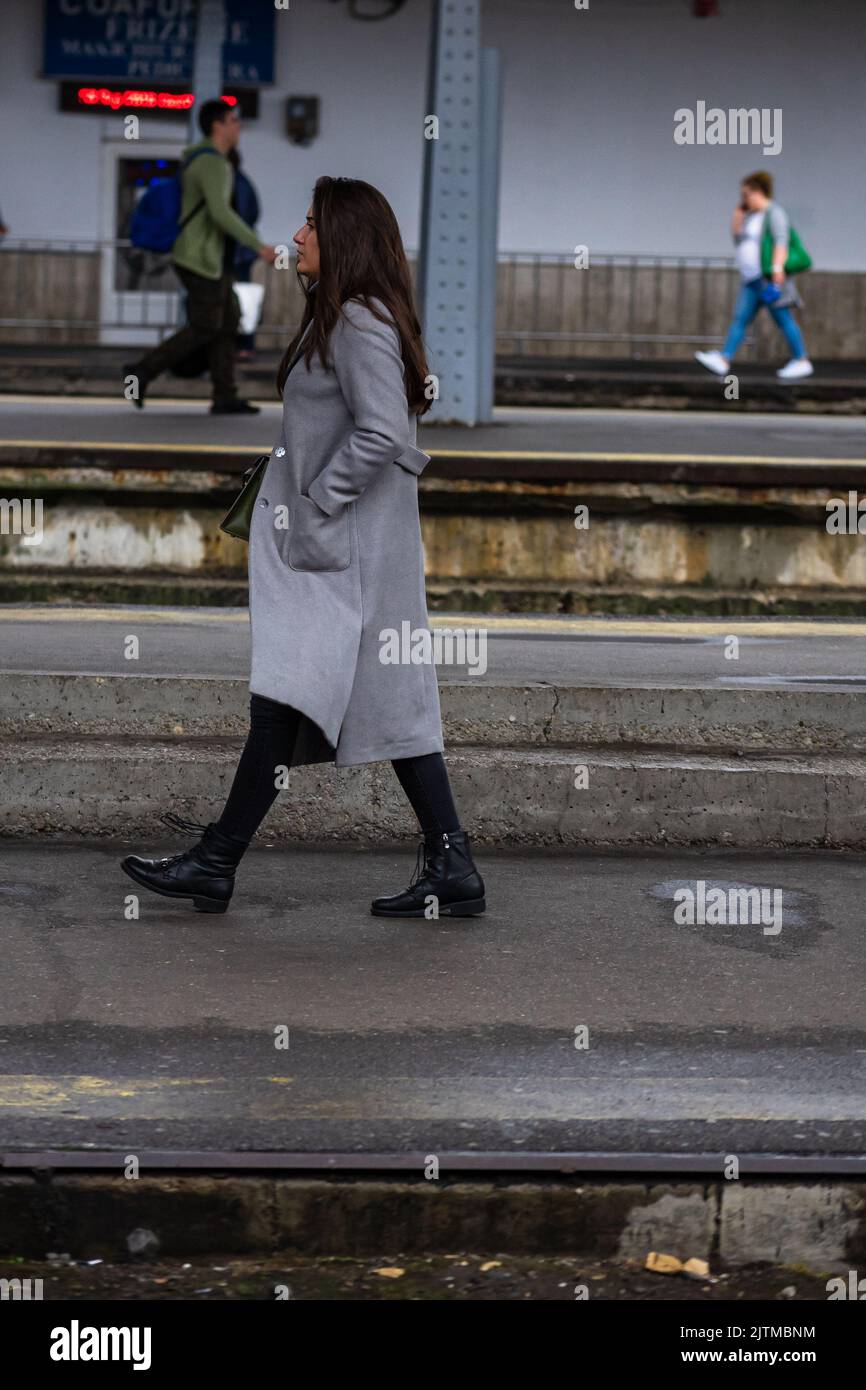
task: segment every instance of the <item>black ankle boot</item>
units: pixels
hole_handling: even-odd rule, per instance
[[[379,916],[418,917],[432,916],[472,916],[482,914],[486,908],[484,883],[473,862],[468,836],[462,831],[453,832],[427,833],[419,850],[415,874],[408,888],[395,896],[378,898],[371,905],[371,914]]]
[[[188,851],[158,860],[129,856],[120,863],[123,871],[137,883],[161,895],[173,898],[192,898],[196,911],[224,914],[232,897],[236,869],[247,846],[244,842],[226,836],[215,824],[199,825],[168,813],[160,818],[170,827],[188,832],[203,832],[200,842]]]
[[[142,378],[135,364],[128,364],[123,367],[123,375],[124,391],[126,388],[126,382],[129,377],[135,378],[137,382],[137,392],[136,396],[130,398],[135,406],[140,409],[143,409],[147,388],[149,384],[146,378]]]

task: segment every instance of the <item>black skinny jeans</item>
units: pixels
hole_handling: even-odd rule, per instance
[[[218,828],[225,834],[246,844],[251,840],[277,796],[276,769],[280,766],[290,767],[301,716],[293,707],[253,694],[250,703],[250,731]],[[442,753],[437,752],[417,757],[395,760],[391,763],[424,832],[458,831],[460,826]]]

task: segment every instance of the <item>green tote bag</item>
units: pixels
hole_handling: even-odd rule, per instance
[[[812,260],[794,227],[789,226],[789,235],[788,256],[784,267],[785,275],[791,276],[808,270],[812,264]],[[772,274],[774,242],[769,229],[769,220],[767,217],[761,243],[761,266],[763,275],[768,277]]]

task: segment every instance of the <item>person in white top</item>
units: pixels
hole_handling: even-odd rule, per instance
[[[748,176],[741,184],[741,199],[733,214],[731,229],[735,244],[735,260],[742,279],[732,322],[722,350],[699,351],[695,354],[696,360],[709,371],[721,376],[726,375],[748,327],[762,307],[766,307],[785,337],[791,352],[791,360],[775,373],[782,381],[796,381],[812,375],[814,368],[807,354],[801,330],[792,313],[792,308],[802,303],[784,268],[788,257],[789,221],[784,209],[772,200],[773,182],[770,173],[759,171]],[[766,226],[773,239],[772,273],[768,281],[762,273],[761,246]],[[770,301],[766,296],[769,283],[778,288],[779,294]]]

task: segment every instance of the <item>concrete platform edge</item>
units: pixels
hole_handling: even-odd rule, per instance
[[[866,1182],[657,1181],[563,1178],[544,1181],[465,1179],[302,1177],[174,1174],[128,1180],[122,1176],[33,1174],[0,1176],[0,1253],[43,1259],[47,1251],[69,1252],[73,1259],[126,1256],[126,1236],[139,1227],[156,1234],[162,1255],[266,1253],[289,1248],[312,1254],[360,1256],[382,1252],[505,1250],[515,1253],[584,1254],[642,1260],[651,1250],[733,1266],[766,1261],[804,1264],[829,1273],[866,1263]]]

